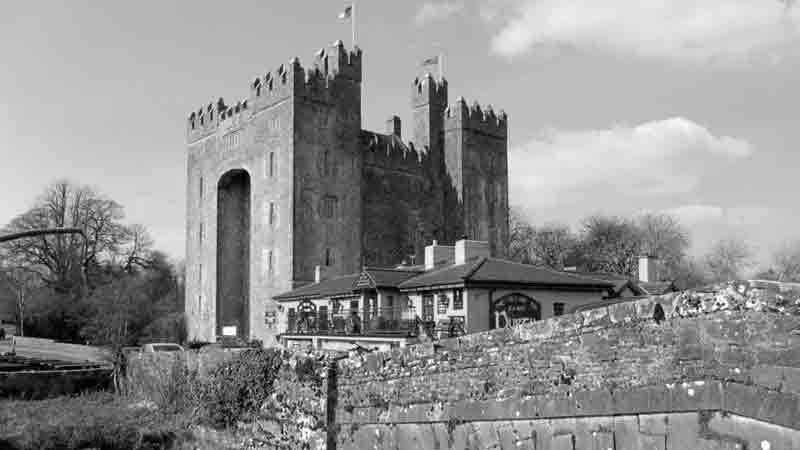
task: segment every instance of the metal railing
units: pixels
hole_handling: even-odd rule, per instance
[[[418,332],[418,318],[414,308],[398,308],[374,308],[344,309],[335,313],[305,312],[289,313],[287,334],[302,334],[309,335],[314,334],[355,336],[372,335],[391,335],[416,336]]]

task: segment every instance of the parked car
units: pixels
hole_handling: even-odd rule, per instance
[[[141,347],[135,346],[127,346],[122,348],[121,350],[124,355],[127,355],[141,352]]]
[[[173,343],[150,343],[142,345],[141,350],[142,353],[169,352],[182,352],[184,351],[183,347],[177,344]]]

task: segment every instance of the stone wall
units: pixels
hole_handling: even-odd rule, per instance
[[[753,288],[745,284],[736,284],[708,293],[690,292],[619,304],[510,329],[499,330],[387,352],[352,357],[339,363],[336,415],[338,448],[396,448],[675,449],[698,448],[717,449],[800,448],[800,295]]]
[[[217,448],[226,448],[219,439],[230,437],[239,442],[242,448],[323,449],[328,446],[326,440],[335,438],[336,434],[326,432],[333,417],[328,415],[328,399],[335,388],[335,373],[331,379],[328,365],[318,356],[283,352],[283,362],[273,383],[272,395],[255,418],[245,423],[241,422],[221,436],[206,427],[198,427],[193,431],[199,437],[219,444]],[[188,383],[196,383],[206,377],[216,367],[232,359],[245,349],[223,349],[206,347],[198,351],[188,351],[181,353],[154,353],[134,355],[128,359],[125,384],[128,396],[139,405],[157,406],[164,396],[175,390],[175,368],[185,366],[190,376],[178,379]],[[333,384],[328,383],[333,378]]]

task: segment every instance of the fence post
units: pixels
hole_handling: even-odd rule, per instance
[[[336,411],[338,399],[338,384],[337,380],[338,372],[338,359],[334,358],[328,362],[327,373],[326,412],[326,450],[335,450],[336,446],[339,428],[336,422]]]

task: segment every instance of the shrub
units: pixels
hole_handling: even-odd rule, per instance
[[[213,426],[230,426],[257,413],[263,404],[272,393],[274,381],[282,364],[282,356],[280,352],[273,349],[244,350],[235,358],[213,369],[205,380],[201,382],[199,396],[202,418]]]

